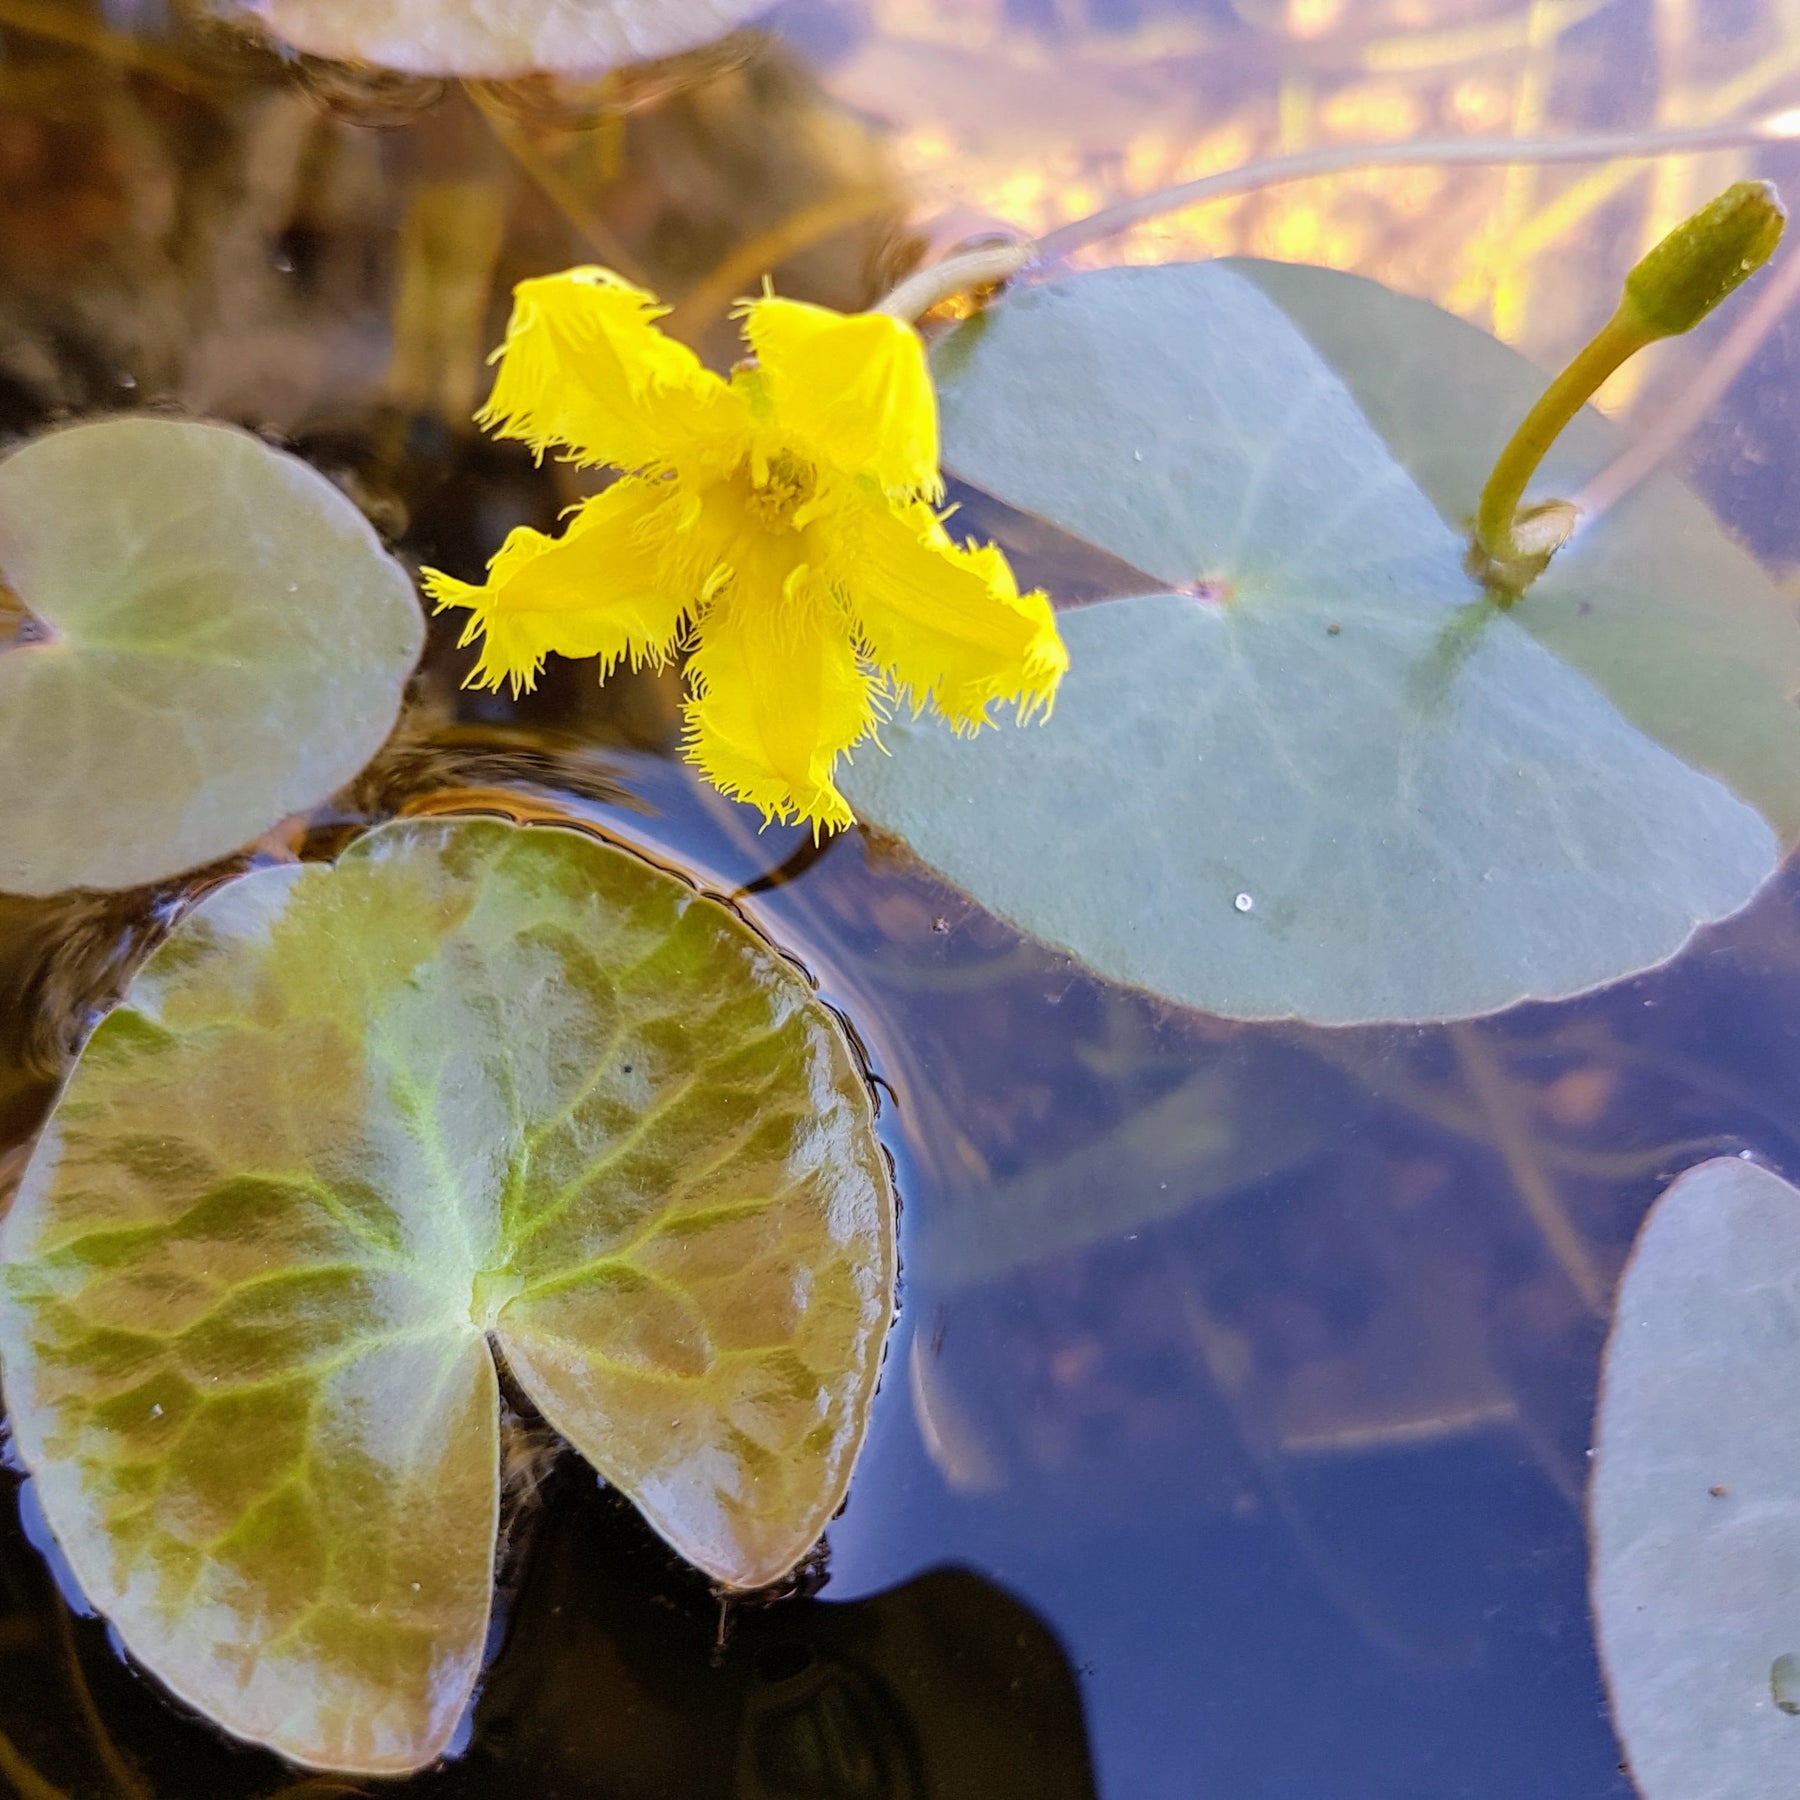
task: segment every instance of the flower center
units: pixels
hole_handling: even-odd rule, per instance
[[[782,450],[770,458],[762,479],[752,483],[747,503],[751,516],[768,531],[786,529],[800,509],[812,499],[817,484],[814,467],[790,451]]]

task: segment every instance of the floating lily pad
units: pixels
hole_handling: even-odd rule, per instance
[[[841,1027],[796,969],[729,910],[632,855],[563,829],[452,819],[391,825],[358,841],[336,864],[263,870],[222,888],[186,918],[89,1041],[0,1231],[0,1367],[15,1438],[76,1577],[142,1663],[228,1730],[311,1765],[381,1774],[418,1767],[442,1751],[472,1690],[487,1628],[499,1489],[496,1352],[544,1416],[684,1555],[725,1584],[749,1589],[780,1578],[808,1552],[845,1493],[893,1307],[894,1207],[865,1077]]]
[[[1538,592],[1504,612],[1462,570],[1463,544],[1305,335],[1244,275],[1214,264],[1103,271],[1013,293],[938,347],[947,466],[996,497],[1147,572],[1147,593],[1063,614],[1073,667],[1048,725],[958,740],[929,721],[898,721],[884,733],[893,756],[862,755],[845,787],[857,809],[991,909],[1112,977],[1221,1014],[1337,1023],[1452,1018],[1573,994],[1667,960],[1695,930],[1742,907],[1776,864],[1777,835],[1756,807],[1660,739],[1650,709],[1628,710],[1580,664],[1521,625]],[[1565,583],[1546,604],[1579,608],[1583,593]],[[1461,365],[1450,356],[1434,378],[1453,387]]]
[[[1666,1191],[1648,1217],[1624,1276],[1606,1359],[1592,1482],[1592,1595],[1614,1717],[1643,1800],[1769,1800],[1794,1792],[1800,1745],[1793,1672],[1800,1659],[1800,1431],[1793,1400],[1800,1383],[1800,1189],[1735,1157],[1690,1170]]]
[[[72,887],[119,888],[157,880],[233,851],[290,813],[316,804],[359,770],[389,733],[423,640],[423,621],[410,581],[351,502],[308,466],[241,431],[210,425],[149,418],[102,421],[45,435],[0,463],[0,576],[30,625],[0,651],[0,890],[41,895]]]
[[[766,9],[770,0],[230,0],[293,48],[319,57],[360,62],[421,75],[507,79],[538,73],[597,73],[616,66],[670,56],[705,44]]]

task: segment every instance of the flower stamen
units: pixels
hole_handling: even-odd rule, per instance
[[[812,501],[818,485],[815,467],[789,450],[783,449],[770,458],[760,479],[753,479],[747,502],[749,514],[768,531],[778,531],[795,527],[797,514]]]

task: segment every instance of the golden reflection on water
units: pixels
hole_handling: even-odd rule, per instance
[[[894,156],[926,209],[998,218],[1039,234],[1115,200],[1312,146],[1501,136],[1536,137],[1644,125],[1699,125],[1776,109],[1800,98],[1800,10],[1789,0],[1729,7],[1684,0],[1245,0],[1230,6],[1110,8],[1083,0],[875,0],[871,35],[827,78],[832,91],[894,123]],[[1750,152],[1719,151],[1591,168],[1366,169],[1212,202],[1134,229],[1089,253],[1089,260],[1143,263],[1240,253],[1358,270],[1445,305],[1546,361],[1565,355],[1611,306],[1621,270],[1710,193],[1761,168]],[[1631,399],[1645,373],[1634,365],[1608,391],[1614,406]]]
[[[865,303],[922,251],[995,223],[1038,235],[1115,201],[1307,148],[1704,125],[1773,112],[1800,102],[1800,0],[924,0],[874,0],[798,15],[788,36],[749,30],[688,58],[596,79],[454,85],[275,57],[220,28],[117,33],[83,0],[0,0],[0,242],[8,246],[10,300],[72,306],[120,377],[212,412],[257,413],[286,430],[369,394],[462,428],[511,283],[522,274],[577,260],[607,261],[675,303],[672,329],[730,361],[729,305],[771,273],[783,291],[845,307]],[[1776,148],[1561,167],[1365,168],[1216,199],[1141,225],[1078,254],[1077,261],[1146,262],[1242,253],[1354,269],[1449,306],[1548,363],[1566,355],[1610,308],[1620,271],[1700,199],[1746,173],[1779,173],[1793,161]],[[1675,385],[1712,334],[1623,370],[1605,395],[1614,408]],[[353,260],[301,272],[312,290],[302,319],[270,242],[294,231]],[[50,404],[94,404],[44,348],[27,380]]]

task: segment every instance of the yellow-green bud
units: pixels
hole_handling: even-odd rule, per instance
[[[1787,214],[1773,185],[1761,180],[1735,183],[1668,234],[1640,260],[1626,279],[1624,306],[1650,337],[1669,337],[1689,331],[1769,259],[1782,237]]]

